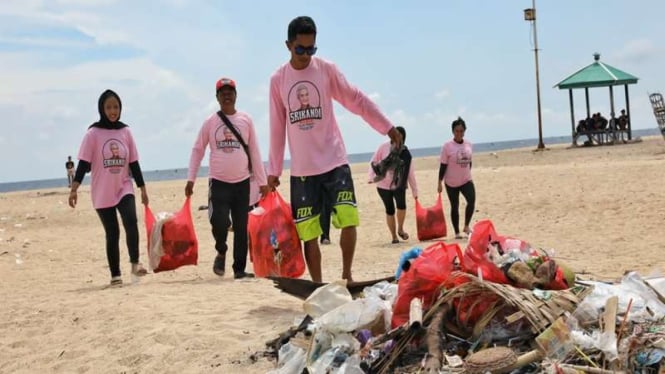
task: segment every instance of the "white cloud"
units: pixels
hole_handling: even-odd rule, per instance
[[[443,100],[450,97],[450,91],[446,89],[444,89],[439,91],[434,94],[435,99],[439,100]]]
[[[380,100],[381,99],[381,95],[377,92],[372,92],[367,95],[371,100],[378,103]]]
[[[617,60],[627,62],[640,63],[655,58],[659,51],[658,50],[650,39],[634,39],[623,45],[615,54]]]

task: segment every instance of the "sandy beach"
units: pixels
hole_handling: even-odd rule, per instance
[[[0,313],[0,373],[264,373],[275,366],[264,357],[253,363],[249,354],[266,349],[264,343],[303,317],[301,301],[278,290],[266,279],[235,281],[231,277],[219,278],[211,270],[215,253],[206,211],[195,210],[207,200],[206,179],[198,179],[192,202],[194,220],[199,242],[199,265],[148,275],[135,284],[130,276],[128,257],[122,231],[121,252],[124,287],[108,288],[109,274],[104,248],[104,232],[89,198],[89,185],[80,188],[78,208],[72,210],[67,204],[68,192],[66,188],[0,194],[0,271],[2,275]],[[475,219],[491,218],[498,232],[529,241],[533,246],[552,249],[556,258],[587,278],[614,280],[630,269],[645,275],[665,271],[665,242],[662,237],[665,212],[665,145],[661,137],[649,137],[640,143],[612,146],[570,149],[567,145],[556,145],[543,152],[521,149],[474,155],[473,172],[477,195]],[[400,253],[414,246],[428,246],[416,240],[414,204],[408,192],[407,230],[412,238],[399,244],[390,244],[383,208],[374,186],[367,183],[367,163],[353,165],[361,222],[354,265],[355,280],[367,280],[393,275]],[[147,183],[152,211],[178,211],[184,200],[184,180]],[[429,156],[414,161],[422,205],[435,203],[438,158]],[[332,230],[332,245],[322,247],[324,281],[332,281],[341,275],[341,254],[338,247],[339,231]],[[143,208],[139,207],[142,262],[147,263]],[[288,178],[283,177],[280,192],[288,199]],[[447,199],[444,195],[444,213],[449,220]],[[448,223],[449,241],[453,227]]]

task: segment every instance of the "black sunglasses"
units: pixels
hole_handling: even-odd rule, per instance
[[[294,52],[298,55],[304,55],[305,53],[310,56],[314,55],[317,51],[317,47],[314,45],[307,47],[296,45],[294,49]]]

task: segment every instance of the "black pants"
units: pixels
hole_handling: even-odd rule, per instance
[[[391,216],[395,215],[395,208],[402,210],[406,210],[406,189],[401,188],[394,190],[390,190],[379,188],[377,188],[378,193],[384,205],[386,215]]]
[[[451,222],[453,226],[455,234],[459,234],[459,215],[458,211],[459,207],[459,192],[463,195],[467,203],[465,211],[465,226],[468,226],[475,210],[475,188],[473,182],[470,181],[459,187],[450,187],[445,185],[450,204],[450,210]]]
[[[139,234],[138,230],[136,208],[134,195],[130,194],[124,196],[116,206],[107,208],[96,209],[104,228],[106,237],[106,253],[109,266],[112,277],[121,275],[120,266],[119,244],[120,232],[116,210],[120,214],[126,235],[126,242],[130,258],[130,262],[134,264],[139,262]]]
[[[219,254],[225,254],[228,248],[226,243],[228,235],[228,230],[231,224],[229,217],[229,211],[233,224],[234,241],[233,244],[233,269],[234,273],[241,273],[245,271],[247,259],[248,245],[247,223],[248,219],[249,193],[250,186],[249,179],[236,183],[228,183],[213,179],[209,179],[209,218],[212,228],[212,233],[215,240],[215,248]]]

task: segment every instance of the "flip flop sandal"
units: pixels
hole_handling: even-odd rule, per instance
[[[399,244],[399,240],[397,239],[393,239],[391,243],[392,244]]]
[[[408,240],[409,238],[409,237],[408,233],[404,232],[399,232],[398,235],[404,240]]]

